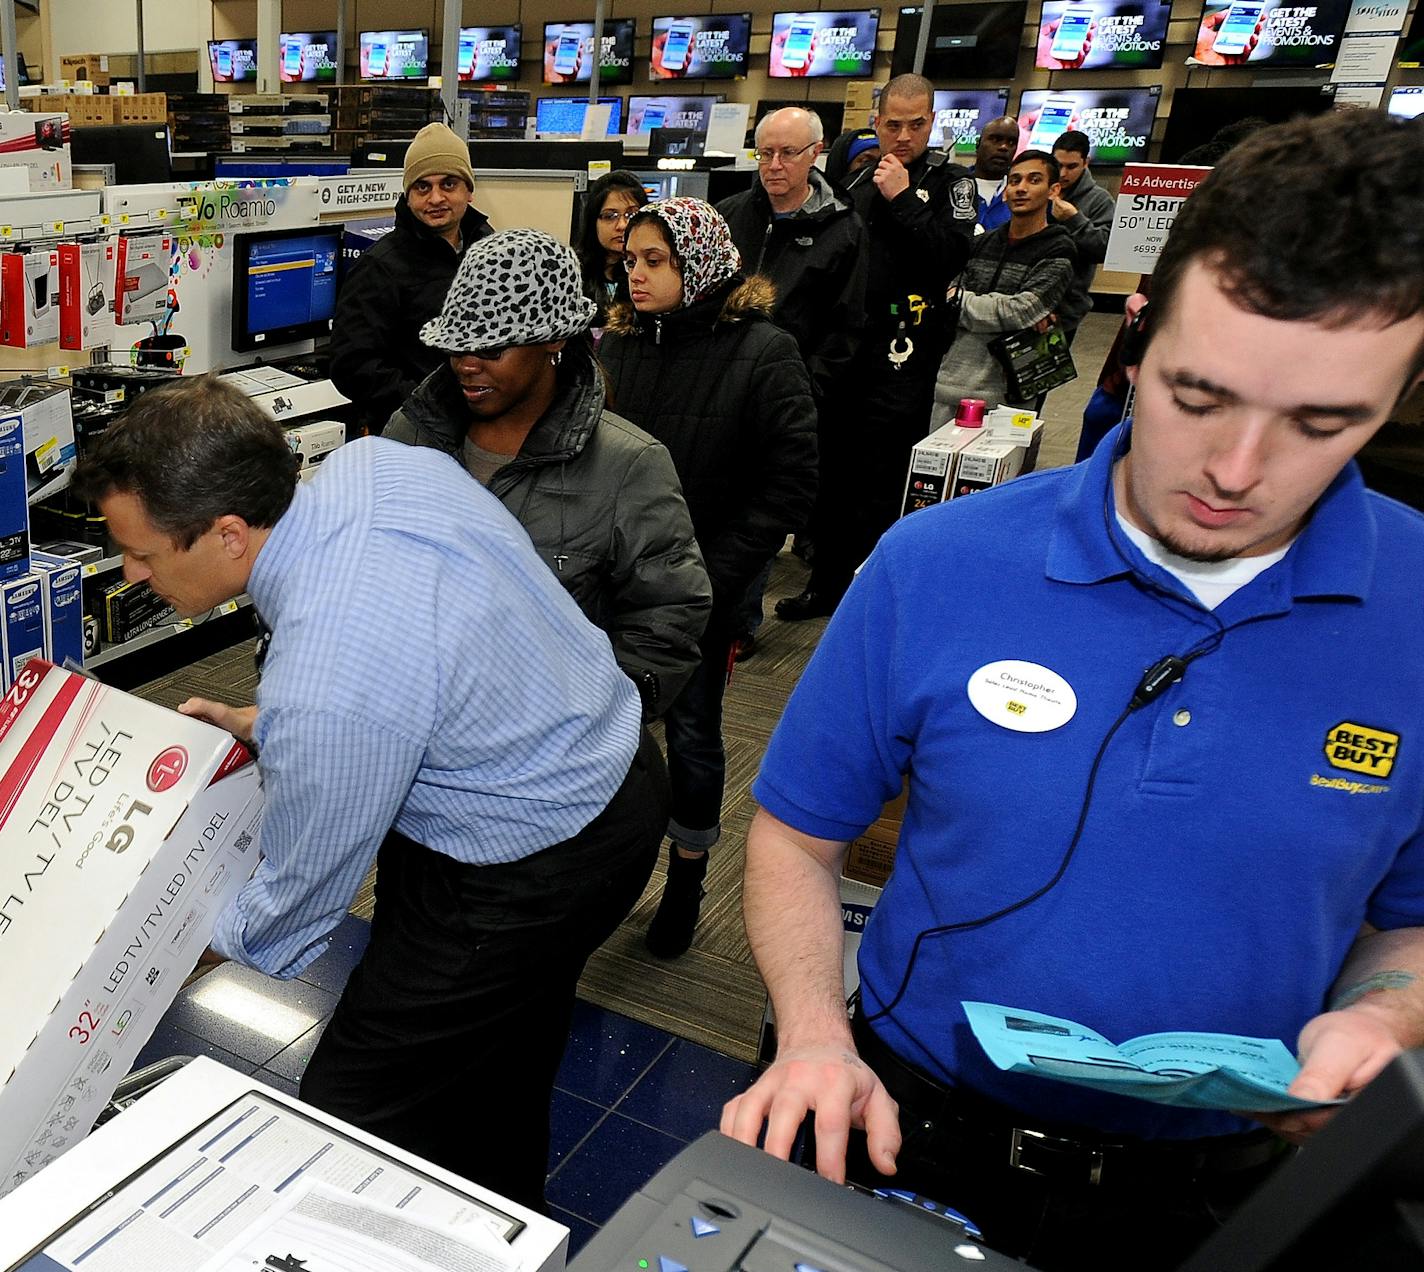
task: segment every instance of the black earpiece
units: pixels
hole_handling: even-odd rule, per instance
[[[1146,350],[1149,337],[1148,314],[1150,304],[1144,303],[1127,325],[1119,350],[1119,361],[1124,367],[1140,365]]]

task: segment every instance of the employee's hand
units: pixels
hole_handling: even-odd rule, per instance
[[[888,200],[892,200],[909,188],[910,182],[908,171],[900,160],[894,154],[887,154],[880,159],[873,177],[873,181],[880,194]]]
[[[1310,1020],[1299,1035],[1298,1048],[1302,1068],[1288,1089],[1289,1094],[1309,1100],[1329,1100],[1352,1095],[1364,1087],[1404,1049],[1387,1023],[1362,1003],[1339,1011],[1327,1012]],[[1338,1111],[1338,1107],[1301,1112],[1252,1115],[1291,1143],[1301,1144],[1322,1128]]]
[[[241,742],[249,744],[253,741],[253,734],[258,710],[257,706],[237,707],[197,697],[191,697],[176,708],[182,714],[207,721],[229,732]]]
[[[895,1174],[895,1159],[901,1144],[897,1106],[876,1075],[849,1046],[821,1046],[779,1051],[775,1062],[750,1089],[725,1104],[720,1125],[721,1133],[754,1147],[765,1123],[765,1151],[786,1161],[800,1125],[808,1112],[815,1112],[816,1168],[820,1176],[844,1184],[848,1137],[851,1127],[865,1130],[871,1164],[884,1175]]]

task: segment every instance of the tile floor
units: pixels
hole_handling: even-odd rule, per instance
[[[547,1198],[552,1216],[572,1230],[570,1254],[577,1252],[628,1197],[689,1142],[718,1124],[722,1103],[752,1083],[755,1067],[609,1011],[580,1001],[551,1106],[551,1144]],[[363,920],[350,916],[339,927],[328,951],[293,982],[278,982],[232,963],[219,967],[183,991],[136,1062],[136,1068],[170,1056],[206,1055],[292,1095],[349,973],[366,945],[370,926]]]

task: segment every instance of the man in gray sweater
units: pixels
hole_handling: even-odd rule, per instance
[[[1069,130],[1054,140],[1052,152],[1061,169],[1061,189],[1050,205],[1049,220],[1064,227],[1072,238],[1077,258],[1074,278],[1058,309],[1059,321],[1070,341],[1082,320],[1092,308],[1090,289],[1097,267],[1104,260],[1114,212],[1114,198],[1097,184],[1088,168],[1089,138],[1081,131]]]

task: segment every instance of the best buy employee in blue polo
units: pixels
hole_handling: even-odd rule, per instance
[[[1291,1093],[1321,1101],[1358,1091],[1402,1049],[1424,1045],[1424,519],[1364,489],[1352,458],[1420,377],[1424,314],[1424,131],[1362,110],[1268,129],[1230,153],[1184,206],[1159,263],[1135,369],[1136,415],[1084,462],[910,516],[886,535],[836,613],[774,736],[754,792],[762,805],[749,839],[745,903],[749,937],[775,1006],[781,1045],[775,1064],[723,1113],[723,1131],[785,1157],[804,1114],[814,1111],[818,1170],[842,1179],[850,1128],[863,1129],[862,1166],[967,1212],[991,1244],[1043,1268],[1173,1268],[1276,1163],[1331,1112],[1255,1117],[1176,1109],[995,1069],[969,1032],[960,1002],[977,999],[1080,1021],[1118,1043],[1149,1031],[1196,1030],[1281,1038],[1304,1062]],[[909,777],[909,800],[894,871],[861,944],[862,1001],[852,1024],[842,1002],[837,878],[846,848]]]

